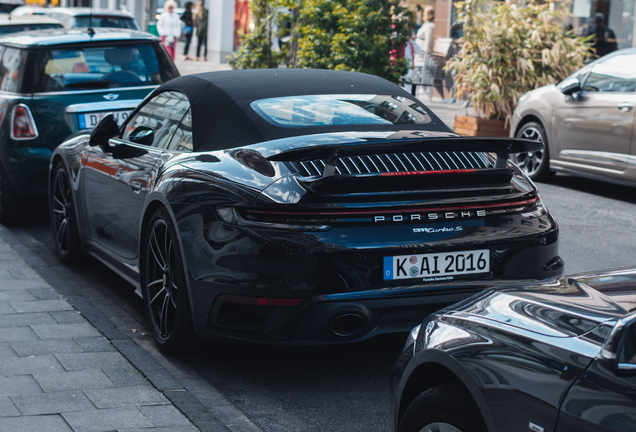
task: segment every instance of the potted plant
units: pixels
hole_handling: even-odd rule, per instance
[[[447,63],[446,70],[455,76],[457,97],[470,97],[476,117],[456,116],[455,131],[461,135],[474,136],[509,136],[509,123],[519,98],[528,91],[541,86],[558,83],[584,65],[584,61],[590,54],[590,37],[584,38],[576,37],[571,30],[565,31],[563,24],[566,11],[564,2],[530,0],[523,6],[509,0],[502,2],[491,2],[487,0],[467,0],[456,4],[459,19],[463,22],[464,40],[461,52]]]

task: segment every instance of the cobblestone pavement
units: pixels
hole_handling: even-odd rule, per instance
[[[126,322],[126,314],[99,292],[89,287],[75,288],[67,284],[58,269],[59,263],[47,263],[25,243],[4,226],[0,225],[0,432],[94,432],[121,431],[192,432],[196,431],[255,432],[259,429],[209,385],[195,378],[193,372],[178,366],[158,352],[148,336],[136,338],[129,335],[131,323]],[[134,324],[139,330],[144,328],[138,323]]]

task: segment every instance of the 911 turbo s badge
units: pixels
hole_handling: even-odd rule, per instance
[[[385,216],[381,215],[374,216],[374,222],[394,222],[417,221],[422,221],[433,220],[437,221],[444,220],[449,220],[476,217],[486,217],[486,210],[475,210],[477,211],[437,212],[432,213],[398,214]]]
[[[413,228],[413,232],[416,233],[430,233],[451,232],[460,232],[464,229],[461,225],[456,227],[445,227],[435,228],[429,227],[417,228]]]

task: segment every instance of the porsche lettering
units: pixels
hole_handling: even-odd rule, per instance
[[[400,214],[388,216],[378,215],[374,217],[374,222],[392,222],[418,221],[441,220],[460,219],[474,217],[486,217],[486,210],[477,210],[475,211],[447,212],[421,213],[411,214]]]

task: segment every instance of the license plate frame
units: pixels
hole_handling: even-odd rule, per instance
[[[418,281],[425,282],[440,282],[486,275],[490,274],[490,251],[486,249],[474,250],[420,254],[385,256],[383,260],[383,281],[388,282]]]
[[[115,117],[115,119],[120,126],[128,117],[132,113],[133,109],[128,110],[119,110],[111,111],[93,112],[89,112],[78,114],[78,120],[79,130],[89,129],[93,129],[102,118],[108,114],[112,112]]]

